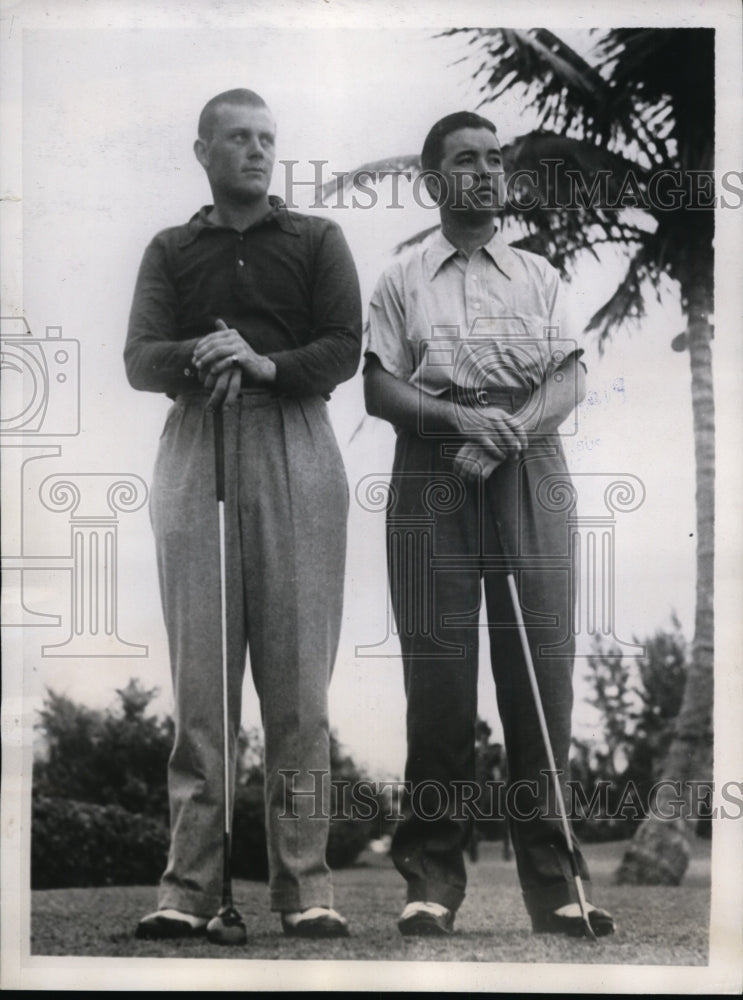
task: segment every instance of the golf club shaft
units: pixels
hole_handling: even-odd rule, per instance
[[[219,576],[221,631],[221,679],[222,701],[223,769],[223,817],[224,821],[223,850],[222,907],[232,906],[231,875],[230,865],[231,861],[230,786],[229,745],[228,665],[227,648],[225,508],[224,446],[223,419],[221,410],[216,410],[214,414],[216,492],[218,504],[219,539]]]
[[[581,908],[581,912],[592,935],[593,933],[588,917],[587,902],[575,855],[570,827],[546,720],[535,670],[527,637],[517,589],[513,573],[508,571],[507,580],[530,684],[532,691],[550,771],[553,777],[555,794],[563,830],[570,858],[571,867]]]
[[[506,572],[507,582],[531,689],[550,771],[553,778],[555,794],[575,885],[582,916],[589,935],[592,939],[597,940],[588,916],[588,906],[574,848],[570,826],[560,783],[535,669],[533,662],[514,574],[510,566]],[[496,535],[502,554],[508,558],[502,539],[497,520],[495,524]]]

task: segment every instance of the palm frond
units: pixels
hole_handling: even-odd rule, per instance
[[[361,418],[359,422],[354,430],[348,439],[347,444],[351,445],[361,432],[368,421],[368,414],[364,414]]]
[[[331,194],[336,194],[340,191],[347,191],[357,186],[361,183],[371,183],[375,184],[393,174],[410,173],[411,179],[420,171],[420,154],[408,154],[407,155],[395,156],[365,163],[348,172],[336,172],[333,179],[315,187],[315,197],[323,200]]]
[[[597,46],[597,54],[602,72],[611,77],[612,84],[609,103],[612,117],[626,137],[631,136],[638,123],[648,131],[650,139],[660,139],[665,143],[667,156],[671,159],[670,142],[676,146],[675,157],[679,165],[688,169],[712,169],[714,147],[714,105],[715,83],[714,28],[647,28],[643,29],[616,29],[606,33]]]
[[[663,28],[595,29],[593,49],[583,57],[547,30],[518,31],[474,28],[451,29],[443,34],[466,36],[477,82],[486,104],[507,91],[521,90],[525,101],[538,112],[541,134],[516,139],[506,153],[510,168],[537,168],[551,157],[562,157],[564,172],[577,169],[587,192],[603,170],[610,170],[607,203],[631,169],[641,194],[647,193],[651,172],[659,169],[712,171],[714,158],[715,33],[713,28]],[[619,204],[602,206],[598,200],[564,210],[565,180],[548,171],[537,187],[525,185],[536,204],[522,211],[512,198],[506,206],[506,218],[522,230],[515,243],[544,254],[564,275],[580,255],[600,243],[615,243],[639,254],[628,269],[627,280],[597,319],[604,337],[613,324],[613,315],[628,316],[629,302],[641,276],[642,246],[647,246],[647,232],[657,232],[655,267],[648,258],[643,276],[656,285],[664,272],[685,287],[692,285],[711,301],[713,284],[713,213],[686,207],[669,208],[648,199],[640,207],[649,223],[634,232]],[[569,139],[582,141],[582,148],[569,146]]]
[[[609,150],[568,137],[537,131],[518,138],[504,149],[509,181],[509,194],[503,214],[505,221],[516,225],[521,233],[513,245],[545,256],[566,278],[584,251],[596,256],[593,246],[597,243],[613,243],[626,246],[642,241],[647,230],[628,219],[629,213],[618,200],[624,182],[631,172],[640,195],[644,194],[648,179],[647,173],[633,161]],[[518,179],[525,172],[522,185]]]
[[[440,228],[438,224],[437,225],[430,227],[415,234],[411,237],[397,244],[394,250],[394,254],[399,254],[411,247],[423,242],[427,237]]]
[[[571,126],[587,138],[599,135],[604,127],[607,84],[595,67],[551,32],[544,29],[520,30],[504,29],[458,28],[442,33],[446,35],[469,34],[469,42],[486,55],[479,71],[472,76],[476,79],[486,75],[479,88],[483,96],[481,105],[493,101],[516,84],[522,84],[529,97],[528,104],[539,112],[541,126],[554,128]]]
[[[603,352],[606,343],[612,332],[629,320],[639,321],[645,314],[644,289],[648,282],[657,287],[659,275],[657,264],[656,234],[648,234],[628,261],[626,273],[612,295],[591,318],[586,327],[586,332],[598,331],[599,351]]]
[[[600,146],[587,143],[578,139],[541,130],[530,132],[515,139],[503,149],[507,175],[512,175],[535,170],[539,179],[539,197],[547,204],[557,201],[565,204],[575,195],[576,189],[589,193],[596,177],[601,177],[604,181],[602,193],[604,202],[614,203],[625,179],[631,172],[638,181],[638,187],[642,190],[649,179],[647,171],[634,160]]]

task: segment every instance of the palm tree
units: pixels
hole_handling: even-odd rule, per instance
[[[522,178],[512,188],[505,210],[506,222],[516,229],[515,246],[543,254],[567,277],[586,252],[595,255],[601,243],[622,249],[626,266],[621,282],[585,328],[597,334],[600,348],[628,320],[643,316],[646,291],[677,290],[687,328],[672,340],[672,349],[689,352],[696,463],[697,557],[695,632],[683,701],[662,775],[689,790],[689,781],[710,781],[712,764],[714,494],[714,408],[711,364],[714,220],[711,189],[714,149],[714,29],[687,29],[619,29],[594,34],[591,51],[585,57],[547,30],[452,29],[444,35],[463,34],[479,62],[474,72],[485,106],[509,90],[520,87],[527,105],[537,114],[537,127],[503,148],[510,175]],[[693,824],[684,815],[673,821],[650,817],[642,824],[625,855],[616,877],[625,882],[679,884],[687,868]],[[407,156],[365,165],[352,173],[411,169],[418,158]],[[669,785],[657,811],[668,815],[673,791]],[[397,249],[425,236],[420,233]]]

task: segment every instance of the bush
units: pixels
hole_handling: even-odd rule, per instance
[[[258,783],[237,786],[235,797],[232,830],[232,873],[234,877],[255,880],[266,881],[268,877],[268,865],[263,786],[262,780]]]
[[[130,812],[116,805],[107,806],[36,795],[32,802],[31,887],[35,889],[113,885],[152,884],[160,878],[166,863],[169,837],[167,827],[162,821]]]
[[[332,869],[340,869],[352,865],[369,842],[371,834],[371,822],[357,819],[331,819],[327,850],[326,855],[328,865]]]
[[[588,679],[594,695],[586,701],[600,712],[600,739],[573,740],[574,753],[571,762],[571,778],[580,782],[588,800],[600,784],[605,788],[609,815],[587,816],[576,824],[584,841],[633,837],[647,810],[648,797],[654,784],[661,776],[663,763],[671,741],[685,686],[687,667],[687,646],[677,616],[671,615],[671,629],[660,629],[644,640],[645,657],[628,661],[619,647],[596,640],[593,653],[588,659]]]
[[[144,713],[157,691],[143,689],[136,680],[131,680],[126,688],[117,690],[120,704],[116,710],[98,711],[76,703],[63,695],[48,691],[39,726],[43,733],[45,748],[44,758],[36,761],[34,769],[34,789],[42,795],[104,805],[117,805],[130,812],[156,817],[168,822],[167,763],[173,740],[173,724],[170,718],[160,719]]]
[[[32,831],[32,888],[43,888],[157,882],[164,869],[168,845],[167,763],[173,738],[173,724],[170,718],[159,719],[145,713],[156,691],[143,689],[135,679],[117,693],[121,702],[117,710],[95,711],[50,690],[39,718],[45,746],[44,756],[35,762]],[[233,825],[232,873],[237,878],[265,880],[268,876],[263,789],[262,736],[258,730],[240,731]],[[361,820],[332,819],[327,855],[329,865],[336,869],[352,863],[370,839],[370,824]],[[363,778],[350,756],[344,756],[334,734],[330,736],[332,780],[354,782]]]

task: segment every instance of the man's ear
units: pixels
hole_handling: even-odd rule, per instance
[[[436,206],[440,206],[443,200],[442,195],[442,179],[438,172],[433,170],[425,171],[424,179],[424,183],[428,192]]]
[[[209,160],[207,144],[199,137],[194,143],[193,147],[196,158],[205,170],[209,164]]]

